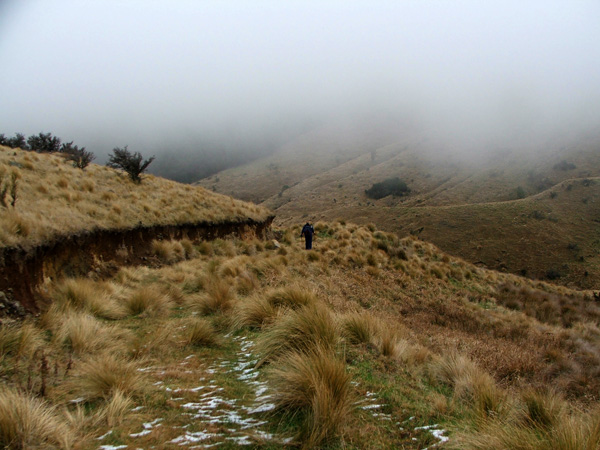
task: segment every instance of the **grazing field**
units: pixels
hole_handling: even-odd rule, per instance
[[[596,449],[600,444],[600,327],[600,305],[590,293],[479,268],[412,237],[403,238],[365,226],[337,222],[316,224],[315,251],[303,251],[298,228],[273,230],[276,240],[237,239],[206,242],[155,242],[152,246],[164,263],[161,267],[123,267],[109,279],[67,279],[42,286],[50,306],[40,316],[21,322],[4,321],[0,330],[0,445],[12,448],[234,448],[248,444],[253,448],[404,449],[443,448],[472,449]]]

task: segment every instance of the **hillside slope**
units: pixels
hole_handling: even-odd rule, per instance
[[[403,239],[364,226],[318,223],[315,251],[305,252],[296,237],[300,228],[274,230],[280,242],[241,239],[195,242],[171,267],[124,267],[107,280],[74,279],[46,284],[50,307],[39,319],[0,326],[0,444],[60,448],[178,448],[189,445],[236,449],[243,444],[253,448],[396,449],[450,448],[499,450],[509,448],[548,449],[596,448],[600,445],[598,405],[600,384],[600,304],[591,294],[478,268],[412,237]],[[22,426],[25,418],[36,426]],[[175,249],[181,243],[164,242]]]
[[[364,224],[371,221],[386,230],[400,233],[421,232],[424,239],[430,240],[443,249],[489,267],[535,277],[559,277],[557,282],[590,288],[600,286],[598,259],[600,252],[597,221],[600,217],[596,177],[600,176],[600,140],[593,137],[583,138],[575,144],[539,143],[526,148],[506,148],[486,152],[470,159],[461,156],[460,149],[447,148],[408,135],[380,147],[362,148],[332,167],[325,162],[314,163],[324,155],[315,154],[311,168],[298,177],[303,163],[280,154],[279,171],[285,175],[288,167],[295,166],[296,176],[289,178],[271,175],[264,160],[218,174],[219,183],[203,179],[200,184],[218,191],[256,200],[276,213],[276,223],[284,225],[310,220],[332,220],[339,217]],[[390,196],[377,200],[366,198],[365,191],[375,183],[397,176],[405,181],[411,190],[409,195],[401,197]],[[253,195],[259,185],[262,194]],[[314,164],[322,169],[314,174]]]
[[[99,229],[108,230],[128,229],[143,226],[191,224],[200,222],[213,223],[235,222],[247,220],[264,221],[270,214],[265,208],[240,201],[196,187],[181,184],[150,175],[144,176],[141,184],[135,184],[124,174],[108,167],[92,164],[84,170],[75,168],[59,154],[40,154],[0,146],[0,188],[6,192],[2,199],[5,205],[0,205],[0,247],[13,247],[30,248],[66,236],[74,235]],[[14,202],[10,192],[12,176],[16,177],[17,187]]]

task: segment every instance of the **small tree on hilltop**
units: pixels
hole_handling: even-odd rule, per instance
[[[124,170],[135,183],[140,183],[141,179],[140,175],[145,171],[155,158],[154,156],[142,162],[142,155],[138,152],[132,153],[129,151],[127,145],[123,148],[119,148],[117,147],[113,149],[113,155],[109,155],[109,159],[107,166],[112,168]]]
[[[73,166],[79,168],[83,170],[95,159],[95,155],[91,152],[86,151],[84,146],[80,149],[77,145],[73,145],[73,142],[68,142],[70,143],[63,144],[60,149],[60,153],[66,154],[66,159],[73,162]]]

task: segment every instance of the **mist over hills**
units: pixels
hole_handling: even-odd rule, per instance
[[[378,227],[404,235],[416,234],[451,253],[488,267],[587,288],[598,287],[599,277],[600,234],[597,224],[600,219],[599,187],[600,165],[600,135],[591,131],[574,134],[527,136],[513,135],[495,143],[489,138],[459,143],[422,134],[422,129],[406,123],[361,120],[357,122],[337,122],[311,131],[288,143],[272,154],[239,167],[227,170],[201,180],[199,184],[209,189],[266,206],[276,213],[276,223],[285,226],[306,221],[343,219],[363,224],[375,223]],[[408,184],[411,193],[400,197],[389,195],[377,200],[368,197],[364,192],[374,184],[397,176]]]

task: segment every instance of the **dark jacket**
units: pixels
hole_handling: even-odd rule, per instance
[[[304,225],[301,232],[301,236],[305,236],[306,237],[311,238],[314,233],[314,227],[308,223]]]

